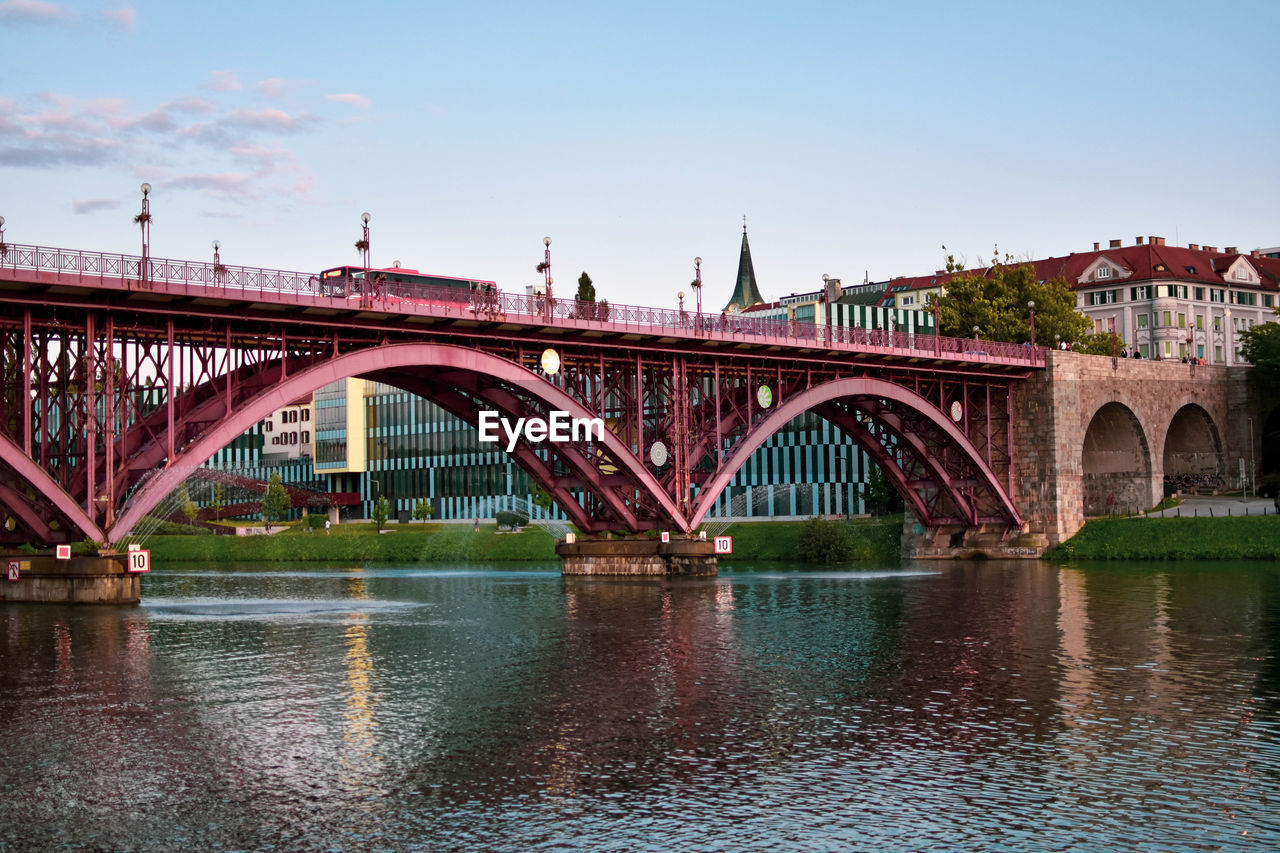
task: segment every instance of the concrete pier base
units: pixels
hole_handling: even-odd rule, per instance
[[[673,540],[667,543],[645,537],[641,538],[597,540],[583,540],[557,543],[556,550],[562,561],[562,574],[568,576],[619,577],[682,577],[715,576],[717,572],[717,559],[714,552],[714,542],[706,540]]]
[[[125,554],[59,560],[49,555],[33,555],[20,552],[0,553],[0,568],[6,569],[6,574],[0,576],[0,602],[79,604],[137,604],[140,600],[140,575],[127,573]],[[18,581],[7,580],[7,570],[12,562],[18,562]]]
[[[901,543],[901,554],[904,559],[924,560],[931,559],[945,560],[983,558],[1000,559],[1035,559],[1040,557],[1048,547],[1047,539],[1043,534],[1010,532],[999,526],[973,528],[951,527],[925,528],[908,515]]]

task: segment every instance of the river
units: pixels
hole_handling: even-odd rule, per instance
[[[672,582],[562,579],[556,567],[245,567],[156,571],[144,579],[142,606],[128,608],[0,605],[0,849],[213,850],[1066,850],[1265,850],[1280,845],[1280,565],[1180,563],[1062,567],[1035,562],[988,562],[827,571],[736,563],[713,579]]]

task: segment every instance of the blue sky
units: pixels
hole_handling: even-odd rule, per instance
[[[717,311],[730,297],[745,213],[758,280],[767,299],[819,287],[823,272],[851,282],[927,273],[942,266],[944,243],[974,265],[1000,250],[1037,257],[1087,250],[1093,242],[1142,235],[1244,249],[1280,245],[1280,110],[1275,32],[1280,31],[1280,3],[557,3],[220,3],[0,0],[0,209],[9,242],[138,253],[138,184],[151,182],[154,255],[206,259],[216,237],[226,263],[309,271],[355,261],[361,211],[372,213],[373,263],[493,279],[510,291],[537,281],[543,235],[550,235],[559,293],[588,270],[600,296],[622,304],[673,305],[703,256],[706,307]]]

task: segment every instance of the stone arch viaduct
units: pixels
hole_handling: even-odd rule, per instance
[[[1255,412],[1249,407],[1248,369],[1184,364],[1180,362],[1108,358],[1049,350],[1045,368],[1018,385],[1014,392],[1014,432],[1017,437],[1016,501],[1029,533],[1044,537],[1035,547],[1050,547],[1074,535],[1088,517],[1135,512],[1154,506],[1163,498],[1165,475],[1210,487],[1238,484],[1241,459],[1247,468],[1262,456],[1265,412]]]

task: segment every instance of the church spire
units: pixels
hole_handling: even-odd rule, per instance
[[[753,305],[764,303],[757,285],[753,268],[746,228],[746,218],[744,214],[743,221],[743,236],[735,289],[730,301],[723,310],[726,312],[735,313]]]

